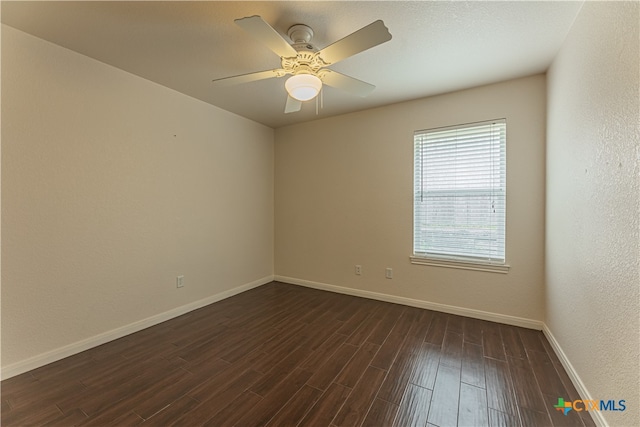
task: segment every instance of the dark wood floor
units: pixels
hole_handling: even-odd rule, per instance
[[[552,408],[560,397],[575,400],[579,395],[541,332],[415,308],[320,291],[274,282],[104,345],[1,382],[2,426],[50,425],[237,426],[512,426],[594,426],[588,413],[572,411],[566,416]]]

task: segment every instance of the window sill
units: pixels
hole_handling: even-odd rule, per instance
[[[510,266],[506,264],[498,264],[453,260],[434,258],[428,258],[428,257],[412,255],[410,258],[412,264],[421,265],[450,268],[498,273],[505,274],[509,273]]]

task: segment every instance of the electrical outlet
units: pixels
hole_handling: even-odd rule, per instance
[[[176,286],[177,288],[181,288],[184,287],[184,275],[178,275],[176,279]]]
[[[393,269],[391,268],[386,268],[385,273],[385,277],[388,279],[392,279],[393,277]]]
[[[355,265],[355,274],[357,275],[361,275],[362,273],[362,269],[361,265]]]

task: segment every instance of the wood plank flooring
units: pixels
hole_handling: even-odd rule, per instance
[[[594,426],[588,413],[572,411],[566,416],[552,408],[559,397],[572,400],[580,398],[542,332],[399,305],[331,293],[274,282],[93,349],[1,382],[2,426],[135,426],[432,426]]]

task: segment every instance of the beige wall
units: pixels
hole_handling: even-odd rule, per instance
[[[592,399],[627,399],[627,412],[601,414],[613,425],[640,425],[639,364],[640,213],[638,3],[585,4],[546,79],[541,75],[278,129],[275,133],[275,178],[273,130],[5,26],[2,34],[2,368],[11,367],[168,312],[269,279],[274,273],[294,281],[322,284],[545,322]],[[412,245],[412,131],[500,117],[508,118],[507,262],[512,266],[508,275],[413,265],[409,263]],[[175,289],[175,276],[185,274],[185,289]],[[384,268],[394,268],[394,279],[384,279]],[[363,276],[354,275],[354,264],[363,265]]]
[[[639,394],[640,374],[640,302],[640,237],[639,218],[640,214],[639,57],[639,31],[640,10],[638,2],[616,3],[586,2],[548,74],[547,195],[546,266],[546,323],[594,399],[626,399],[628,409],[623,413],[600,412],[611,425],[640,425]]]
[[[2,26],[2,367],[36,358],[110,331],[241,286],[270,279],[273,274],[273,130],[163,87],[13,29]],[[176,275],[185,275],[185,288],[176,289]]]
[[[507,82],[282,128],[276,130],[275,206],[276,218],[275,272],[277,277],[337,286],[540,321],[543,315],[545,102],[545,76],[539,75]],[[512,267],[507,275],[409,264],[412,252],[413,160],[413,132],[417,130],[492,119],[507,118],[507,261]],[[394,268],[394,279],[385,279],[385,267]],[[356,264],[362,265],[363,274],[357,277],[353,271]]]

